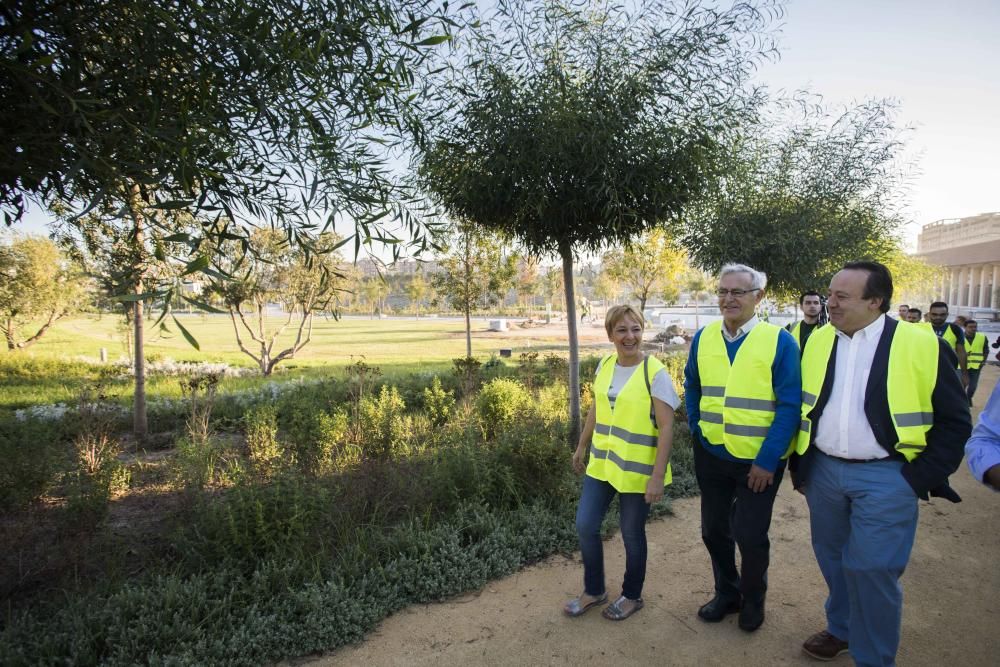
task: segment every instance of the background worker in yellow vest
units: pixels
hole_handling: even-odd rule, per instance
[[[910,307],[908,304],[900,304],[898,307],[898,321],[908,321],[908,315]]]
[[[929,319],[932,329],[938,337],[946,341],[955,353],[958,361],[956,368],[961,371],[962,384],[967,387],[969,381],[966,352],[964,341],[964,332],[959,325],[947,322],[948,312],[948,307],[946,303],[939,301],[931,304],[928,313]]]
[[[654,357],[646,357],[641,349],[644,320],[631,306],[612,307],[607,313],[605,324],[609,339],[615,346],[615,352],[603,359],[597,370],[593,386],[594,403],[588,413],[572,463],[574,471],[585,474],[576,520],[584,568],[584,592],[564,605],[564,613],[576,617],[607,600],[600,528],[611,501],[618,494],[620,513],[620,530],[626,551],[626,563],[621,595],[604,609],[601,615],[611,620],[624,620],[643,607],[642,592],[646,569],[647,547],[645,527],[650,505],[663,497],[665,485],[671,482],[669,461],[674,413],[680,400],[662,363]],[[584,465],[589,451],[589,463]]]
[[[968,378],[967,391],[970,408],[972,405],[973,397],[978,385],[981,369],[986,360],[986,334],[978,334],[978,324],[976,320],[970,319],[964,323],[965,345],[967,357]]]
[[[742,264],[728,264],[721,268],[717,292],[722,319],[705,326],[695,334],[685,370],[685,398],[689,425],[695,441],[694,456],[696,475],[701,493],[702,537],[711,558],[715,589],[715,596],[697,611],[701,620],[719,622],[728,614],[739,612],[738,627],[754,632],[763,622],[770,545],[768,535],[775,495],[782,477],[789,448],[798,429],[801,391],[798,347],[789,332],[758,319],[754,310],[763,297],[766,275]],[[735,553],[738,544],[741,556],[741,570],[737,570]]]
[[[903,594],[899,582],[912,550],[918,518],[917,499],[937,494],[955,502],[960,500],[946,481],[961,463],[964,445],[972,429],[966,396],[954,368],[956,359],[951,348],[923,327],[900,323],[886,316],[893,290],[891,274],[885,266],[871,261],[846,264],[831,280],[828,304],[831,325],[815,332],[802,359],[802,421],[790,472],[796,488],[806,494],[810,513],[812,546],[830,593],[825,604],[827,627],[806,640],[802,649],[817,660],[831,660],[846,650],[860,667],[894,665],[900,637]]]
[[[911,323],[918,324],[923,323],[922,316],[922,311],[917,308],[909,308],[907,317],[906,321]]]
[[[790,324],[785,327],[792,335],[801,350],[804,350],[806,342],[816,327],[821,326],[821,317],[823,310],[821,295],[815,291],[806,291],[800,295],[800,306],[803,313],[803,320]]]

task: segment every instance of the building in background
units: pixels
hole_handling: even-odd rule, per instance
[[[928,262],[946,268],[940,291],[942,300],[948,302],[952,314],[971,314],[984,319],[994,319],[1000,310],[1000,211],[965,218],[940,220],[924,226],[918,237],[917,254]]]

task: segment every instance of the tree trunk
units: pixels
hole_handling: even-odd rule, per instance
[[[559,245],[563,266],[564,289],[567,311],[567,317],[569,352],[569,398],[570,416],[568,442],[570,449],[574,450],[578,443],[582,429],[581,418],[579,362],[579,353],[574,284],[573,279],[573,262],[572,249],[568,244],[564,243]]]
[[[471,312],[472,308],[471,287],[471,274],[472,270],[471,253],[469,231],[467,230],[464,237],[464,271],[465,291],[464,295],[466,330],[467,354],[467,358],[472,358],[471,333]]]
[[[467,358],[472,358],[471,333],[471,317],[470,310],[466,307],[465,312],[466,340]]]
[[[134,357],[134,370],[135,384],[133,410],[133,433],[138,443],[144,440],[148,433],[145,385],[144,344],[144,305],[142,299],[137,299],[134,303],[133,317]],[[131,184],[129,196],[129,208],[134,224],[134,241],[136,252],[136,265],[132,267],[135,274],[134,294],[141,295],[144,289],[143,270],[144,227],[139,200],[140,195],[138,185]]]

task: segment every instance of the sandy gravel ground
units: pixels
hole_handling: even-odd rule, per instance
[[[824,626],[825,588],[810,546],[807,506],[785,479],[777,498],[771,532],[772,559],[766,623],[753,635],[737,629],[735,615],[716,625],[699,622],[695,610],[712,596],[710,562],[700,539],[698,498],[676,501],[673,516],[652,522],[648,527],[649,557],[644,610],[622,623],[607,622],[596,610],[573,620],[561,614],[561,604],[582,589],[580,555],[553,557],[479,590],[443,603],[412,606],[387,619],[361,644],[294,662],[327,667],[362,665],[579,665],[599,664],[640,665],[817,665],[799,650],[803,640]],[[975,482],[964,465],[951,481],[965,501],[957,505],[939,499],[922,504],[916,544],[903,580],[905,603],[899,666],[983,667],[1000,665],[1000,496]],[[619,537],[605,543],[609,590],[615,591],[623,568],[623,551]],[[984,369],[975,411],[981,408],[1000,374],[995,366]],[[846,654],[830,664],[853,664]]]

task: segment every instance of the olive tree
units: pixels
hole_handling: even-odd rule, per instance
[[[128,226],[133,260],[129,284],[135,327],[135,377],[134,432],[145,435],[143,339],[143,305],[153,296],[173,297],[150,288],[146,271],[151,254],[173,242],[183,242],[182,258],[191,272],[209,267],[208,249],[225,240],[237,240],[249,250],[248,224],[283,228],[291,242],[307,246],[315,228],[343,220],[354,224],[356,253],[362,243],[408,235],[421,243],[424,227],[412,211],[413,200],[399,184],[390,160],[397,148],[424,137],[418,109],[424,95],[421,73],[428,48],[446,41],[453,22],[446,4],[430,0],[26,0],[4,4],[0,15],[0,207],[9,226],[21,218],[29,204],[64,202],[77,214],[109,209]],[[179,229],[167,212],[184,210],[200,224]]]
[[[8,351],[24,349],[38,341],[56,321],[78,309],[81,305],[86,291],[84,278],[78,266],[49,239],[36,236],[16,236],[8,239],[0,239],[0,332],[4,336]],[[30,327],[29,334],[22,334],[23,330]]]
[[[755,66],[772,51],[767,31],[780,10],[770,2],[741,2],[726,10],[696,2],[639,1],[626,6],[587,1],[537,2],[500,1],[494,13],[484,17],[481,35],[457,44],[453,80],[443,85],[448,105],[440,108],[418,168],[423,185],[451,215],[509,235],[532,253],[559,257],[562,262],[569,338],[570,440],[574,447],[580,432],[579,365],[573,267],[576,252],[596,252],[627,242],[649,229],[676,222],[688,203],[699,196],[711,180],[718,136],[755,107],[755,98],[744,87]]]
[[[620,249],[615,249],[604,254],[603,263],[610,275],[628,288],[639,302],[639,312],[643,314],[648,299],[652,296],[679,295],[679,283],[683,274],[687,268],[687,255],[662,229],[655,229],[645,233],[642,237]]]
[[[791,119],[785,111],[763,115],[760,124],[726,147],[725,177],[716,181],[698,206],[691,206],[682,242],[699,265],[714,272],[725,262],[743,262],[767,272],[769,291],[786,300],[794,300],[803,290],[823,288],[845,261],[865,259],[887,260],[898,248],[897,234],[903,220],[898,211],[903,188],[902,135],[895,123],[894,106],[884,101],[873,99],[834,114],[816,105],[800,108],[801,117]]]
[[[322,236],[314,242],[320,251],[309,257],[301,247],[291,247],[283,234],[273,230],[258,230],[250,238],[254,250],[230,263],[225,252],[218,253],[218,272],[232,277],[212,279],[210,293],[217,294],[228,310],[239,349],[256,362],[263,376],[269,376],[280,362],[292,358],[311,341],[313,319],[316,312],[335,311],[339,294],[347,288],[339,272],[342,262],[331,248],[337,245],[337,238],[331,235]],[[291,326],[294,332],[294,340],[280,343],[282,334]],[[268,311],[274,304],[281,305],[281,313],[273,314]]]

